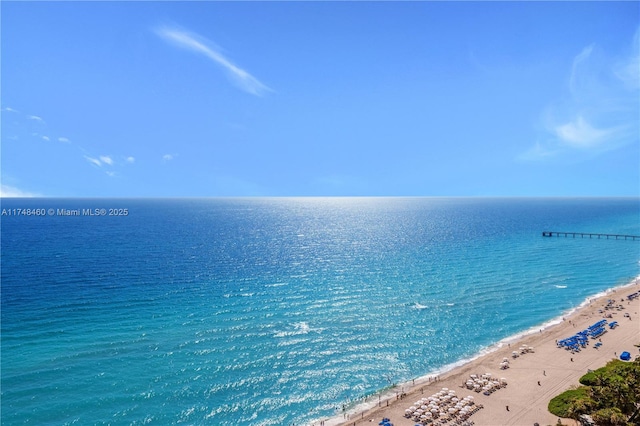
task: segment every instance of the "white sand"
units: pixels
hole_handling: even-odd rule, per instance
[[[640,297],[628,302],[626,296],[640,290],[640,280],[636,280],[634,284],[616,289],[599,298],[568,316],[559,324],[548,327],[540,333],[534,333],[513,341],[490,353],[441,375],[438,382],[423,379],[396,387],[381,399],[379,409],[377,395],[369,403],[375,407],[368,409],[363,408],[345,413],[342,419],[336,418],[325,421],[325,425],[377,425],[383,417],[390,418],[395,426],[415,426],[415,421],[404,417],[405,410],[422,397],[428,397],[445,387],[455,391],[459,399],[471,394],[477,403],[485,407],[470,417],[476,426],[491,425],[532,425],[537,422],[541,425],[555,425],[558,418],[547,411],[548,403],[552,398],[566,390],[579,385],[578,379],[590,369],[597,369],[626,350],[634,357],[640,353],[639,348],[633,345],[640,344]],[[593,348],[596,341],[590,339],[589,346],[575,354],[557,347],[556,341],[569,337],[593,324],[610,313],[612,317],[608,321],[618,321],[620,326],[601,335],[602,346],[598,349]],[[461,387],[471,374],[483,374],[490,373],[494,377],[507,379],[508,385],[487,396]],[[535,352],[524,354],[514,360],[511,356],[512,352],[524,345],[533,347]],[[610,298],[625,308],[620,311],[603,309]],[[506,356],[510,362],[510,368],[501,371],[500,363]],[[575,425],[574,420],[562,419],[563,424]],[[395,396],[404,389],[406,396],[402,398]],[[625,312],[629,314],[631,318],[624,317]]]

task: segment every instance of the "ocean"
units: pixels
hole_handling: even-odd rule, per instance
[[[636,198],[266,198],[190,199],[36,199],[1,200],[1,425],[138,424],[222,424],[271,425],[310,424],[336,415],[391,386],[440,371],[474,357],[510,337],[547,326],[594,295],[627,283],[640,274],[640,241],[590,238],[542,237],[543,230],[640,235],[640,200]]]

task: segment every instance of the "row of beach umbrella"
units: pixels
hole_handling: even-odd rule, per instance
[[[423,398],[415,402],[412,406],[405,410],[405,417],[409,418],[413,417],[417,421],[428,421],[439,418],[450,416],[455,416],[459,415],[463,416],[470,415],[475,409],[473,396],[468,396],[461,399],[456,396],[455,391],[443,387],[442,390],[426,398]]]
[[[489,373],[486,373],[480,376],[474,374],[470,375],[470,377],[465,383],[466,388],[478,392],[483,392],[486,394],[490,394],[496,390],[506,386],[507,382],[505,378],[496,379],[491,377],[493,376]]]

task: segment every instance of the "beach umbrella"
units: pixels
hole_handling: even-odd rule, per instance
[[[409,410],[415,411],[417,408],[416,406],[413,406],[409,407]]]

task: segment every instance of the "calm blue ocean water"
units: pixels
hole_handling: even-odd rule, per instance
[[[594,239],[542,238],[542,230],[597,232],[640,235],[640,199],[609,199],[292,198],[286,199],[64,200],[60,199],[2,199],[1,209],[38,208],[55,211],[44,216],[5,215],[1,216],[1,424],[240,424],[273,425],[300,424],[335,415],[342,406],[390,385],[422,376],[473,355],[504,338],[543,324],[582,303],[588,296],[624,284],[640,274],[640,242]],[[61,216],[62,209],[127,209],[127,216]]]

